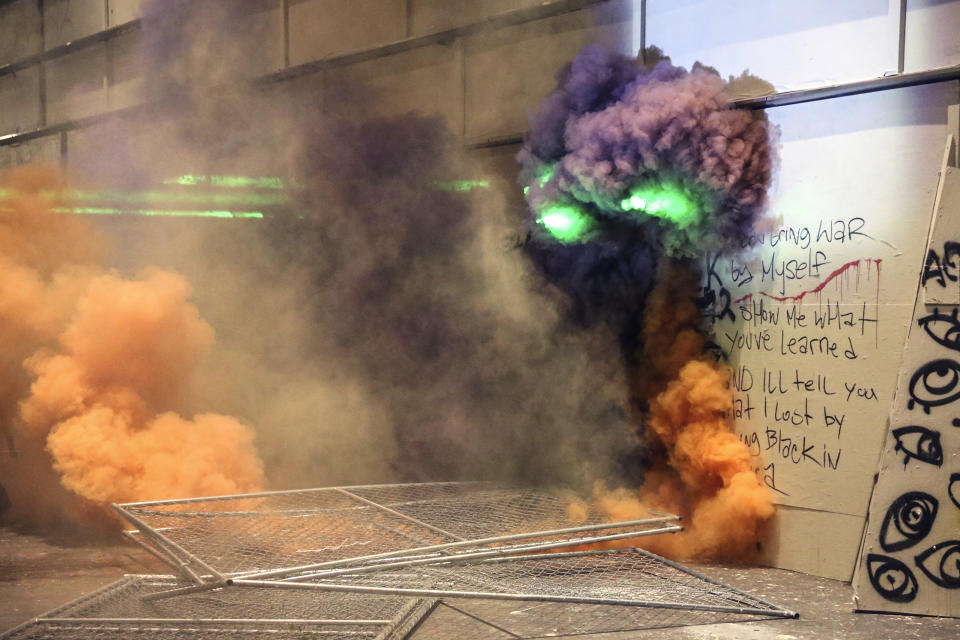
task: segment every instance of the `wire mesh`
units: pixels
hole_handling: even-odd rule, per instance
[[[416,640],[449,640],[453,638],[461,638],[473,640],[510,640],[518,636],[507,632],[488,622],[482,617],[471,616],[448,606],[442,601],[418,627],[413,637]]]
[[[451,630],[463,626],[473,629],[479,620],[483,622],[490,637],[553,638],[593,634],[643,631],[687,626],[754,621],[758,620],[757,616],[722,612],[610,605],[524,601],[502,601],[456,599],[441,601],[441,608],[430,615],[423,627],[440,617],[441,611],[449,607],[455,614],[445,617],[444,622],[438,629],[436,638],[459,637]],[[419,636],[415,640],[427,640],[431,635]],[[494,635],[492,630],[500,630],[501,635]]]
[[[323,593],[293,592],[279,594],[275,589],[263,588],[247,590],[212,590],[171,599],[144,600],[143,596],[184,585],[171,577],[161,576],[127,576],[93,598],[77,601],[43,616],[47,618],[178,619],[281,619],[314,621],[323,620],[392,620],[411,598],[400,596],[367,596],[357,597],[342,593],[330,592]]]
[[[553,553],[469,561],[456,560],[419,566],[383,567],[376,571],[350,573],[346,570],[280,581],[234,580],[236,585],[261,586],[274,585],[278,588],[296,588],[351,591],[362,593],[390,593],[439,597],[461,597],[611,604],[791,617],[797,614],[707,578],[653,554],[639,549]]]
[[[224,622],[205,624],[188,622],[178,623],[163,622],[121,623],[66,622],[45,620],[39,620],[14,631],[9,635],[0,636],[7,640],[130,640],[141,638],[153,640],[176,640],[184,638],[195,640],[222,640],[230,638],[250,639],[267,637],[279,640],[333,639],[348,638],[367,638],[376,639],[381,631],[367,626],[326,627],[314,624],[278,623],[232,623]]]
[[[138,527],[153,547],[165,548],[175,564],[191,564],[198,573],[256,576],[306,566],[354,564],[366,558],[417,553],[425,549],[464,549],[549,538],[579,544],[601,535],[648,532],[678,517],[650,512],[632,523],[610,523],[604,514],[583,506],[572,510],[573,497],[532,489],[512,489],[477,483],[428,483],[422,484],[327,488],[235,496],[117,505],[118,511]]]
[[[433,605],[434,601],[402,596],[361,595],[340,593],[279,592],[275,589],[212,590],[165,600],[145,600],[143,596],[184,585],[171,576],[139,575],[126,577],[101,589],[42,615],[32,623],[0,635],[5,640],[32,638],[217,638],[266,636],[279,638],[350,637],[399,640]]]

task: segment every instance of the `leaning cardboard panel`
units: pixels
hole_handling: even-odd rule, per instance
[[[885,441],[854,580],[856,608],[862,610],[960,617],[960,316],[960,169],[956,168],[955,148],[952,135],[947,144],[917,295]]]

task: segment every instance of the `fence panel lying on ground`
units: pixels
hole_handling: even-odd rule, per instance
[[[195,583],[220,582],[227,576],[274,577],[293,574],[307,569],[352,566],[379,559],[435,552],[438,558],[465,551],[538,542],[547,548],[678,531],[677,516],[648,510],[629,522],[609,522],[609,517],[568,495],[532,489],[515,489],[480,483],[427,483],[418,484],[342,487],[116,505],[118,512],[137,527],[139,540]]]
[[[143,596],[184,585],[171,576],[139,575],[128,576],[97,591],[40,616],[36,620],[1,635],[4,640],[21,640],[45,638],[228,638],[232,637],[309,638],[370,638],[382,640],[401,640],[435,603],[431,600],[401,596],[359,596],[341,593],[279,592],[275,589],[229,590],[214,590],[173,599],[145,600]]]
[[[113,505],[136,529],[126,535],[177,570],[179,576],[130,576],[0,636],[4,640],[83,638],[354,638],[395,639],[429,637],[433,613],[462,625],[480,625],[484,633],[512,637],[563,636],[607,630],[641,629],[773,617],[797,617],[794,613],[723,584],[659,556],[636,548],[571,551],[570,547],[679,531],[678,516],[640,509],[635,520],[608,523],[606,515],[568,494],[474,483],[435,483],[327,488]]]
[[[337,569],[274,580],[233,579],[230,585],[246,587],[351,592],[361,594],[388,594],[444,598],[469,598],[637,606],[781,617],[797,617],[794,613],[723,584],[656,555],[640,549],[615,549],[611,550],[548,553],[481,559],[451,559],[418,564],[402,561],[369,567]]]

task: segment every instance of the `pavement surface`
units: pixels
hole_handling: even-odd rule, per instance
[[[440,601],[408,636],[408,640],[494,640],[516,638],[575,638],[579,640],[616,640],[655,638],[693,640],[818,640],[822,639],[867,640],[907,640],[960,639],[960,619],[852,613],[852,587],[847,583],[778,569],[708,565],[689,565],[694,569],[743,591],[800,613],[800,619],[772,619],[740,618],[740,622],[714,614],[615,607],[458,599]],[[6,527],[0,527],[0,633],[129,574],[170,573],[168,567],[135,545],[126,542],[86,543],[46,539]]]

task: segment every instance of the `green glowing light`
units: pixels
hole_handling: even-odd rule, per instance
[[[555,165],[541,165],[535,172],[534,178],[538,183],[538,185],[541,189],[551,180],[555,173],[556,167]],[[523,192],[524,196],[528,196],[531,189],[531,186],[523,186]]]
[[[621,201],[620,206],[624,212],[638,211],[652,216],[669,220],[681,228],[688,226],[698,220],[700,213],[698,204],[682,189],[674,185],[651,185],[647,184],[633,188],[630,192],[629,196]]]
[[[184,175],[164,180],[164,184],[177,184],[187,186],[207,185],[219,187],[236,188],[279,189],[284,189],[283,181],[280,177],[266,176],[262,177],[228,176],[215,175],[211,176],[199,175]]]
[[[121,191],[117,190],[105,191],[59,190],[40,190],[36,195],[65,201],[107,203],[140,203],[194,207],[213,206],[225,208],[242,207],[255,207],[281,205],[288,201],[284,195],[253,193],[229,193],[154,191]],[[23,192],[7,189],[0,189],[0,200],[22,196]]]
[[[264,216],[262,212],[243,211],[212,211],[160,210],[126,209],[95,207],[56,207],[51,209],[52,213],[94,215],[133,215],[156,216],[199,217],[231,218],[238,219],[262,219]]]
[[[593,229],[594,223],[593,219],[578,207],[568,204],[552,204],[542,210],[537,222],[545,227],[548,232],[557,240],[562,243],[570,243],[578,241]]]
[[[264,206],[279,205],[286,202],[286,198],[280,195],[249,193],[245,194],[235,193],[211,193],[203,192],[177,193],[158,191],[145,191],[131,192],[117,191],[95,192],[68,192],[66,196],[82,200],[159,203],[187,203],[212,205],[221,207],[240,206]]]
[[[489,181],[483,180],[457,180],[455,181],[434,181],[434,185],[443,190],[459,192],[467,192],[477,188],[488,188],[490,185]]]
[[[539,185],[541,188],[545,186],[547,182],[552,179],[556,170],[556,165],[545,165],[539,169],[536,176],[539,181]]]

